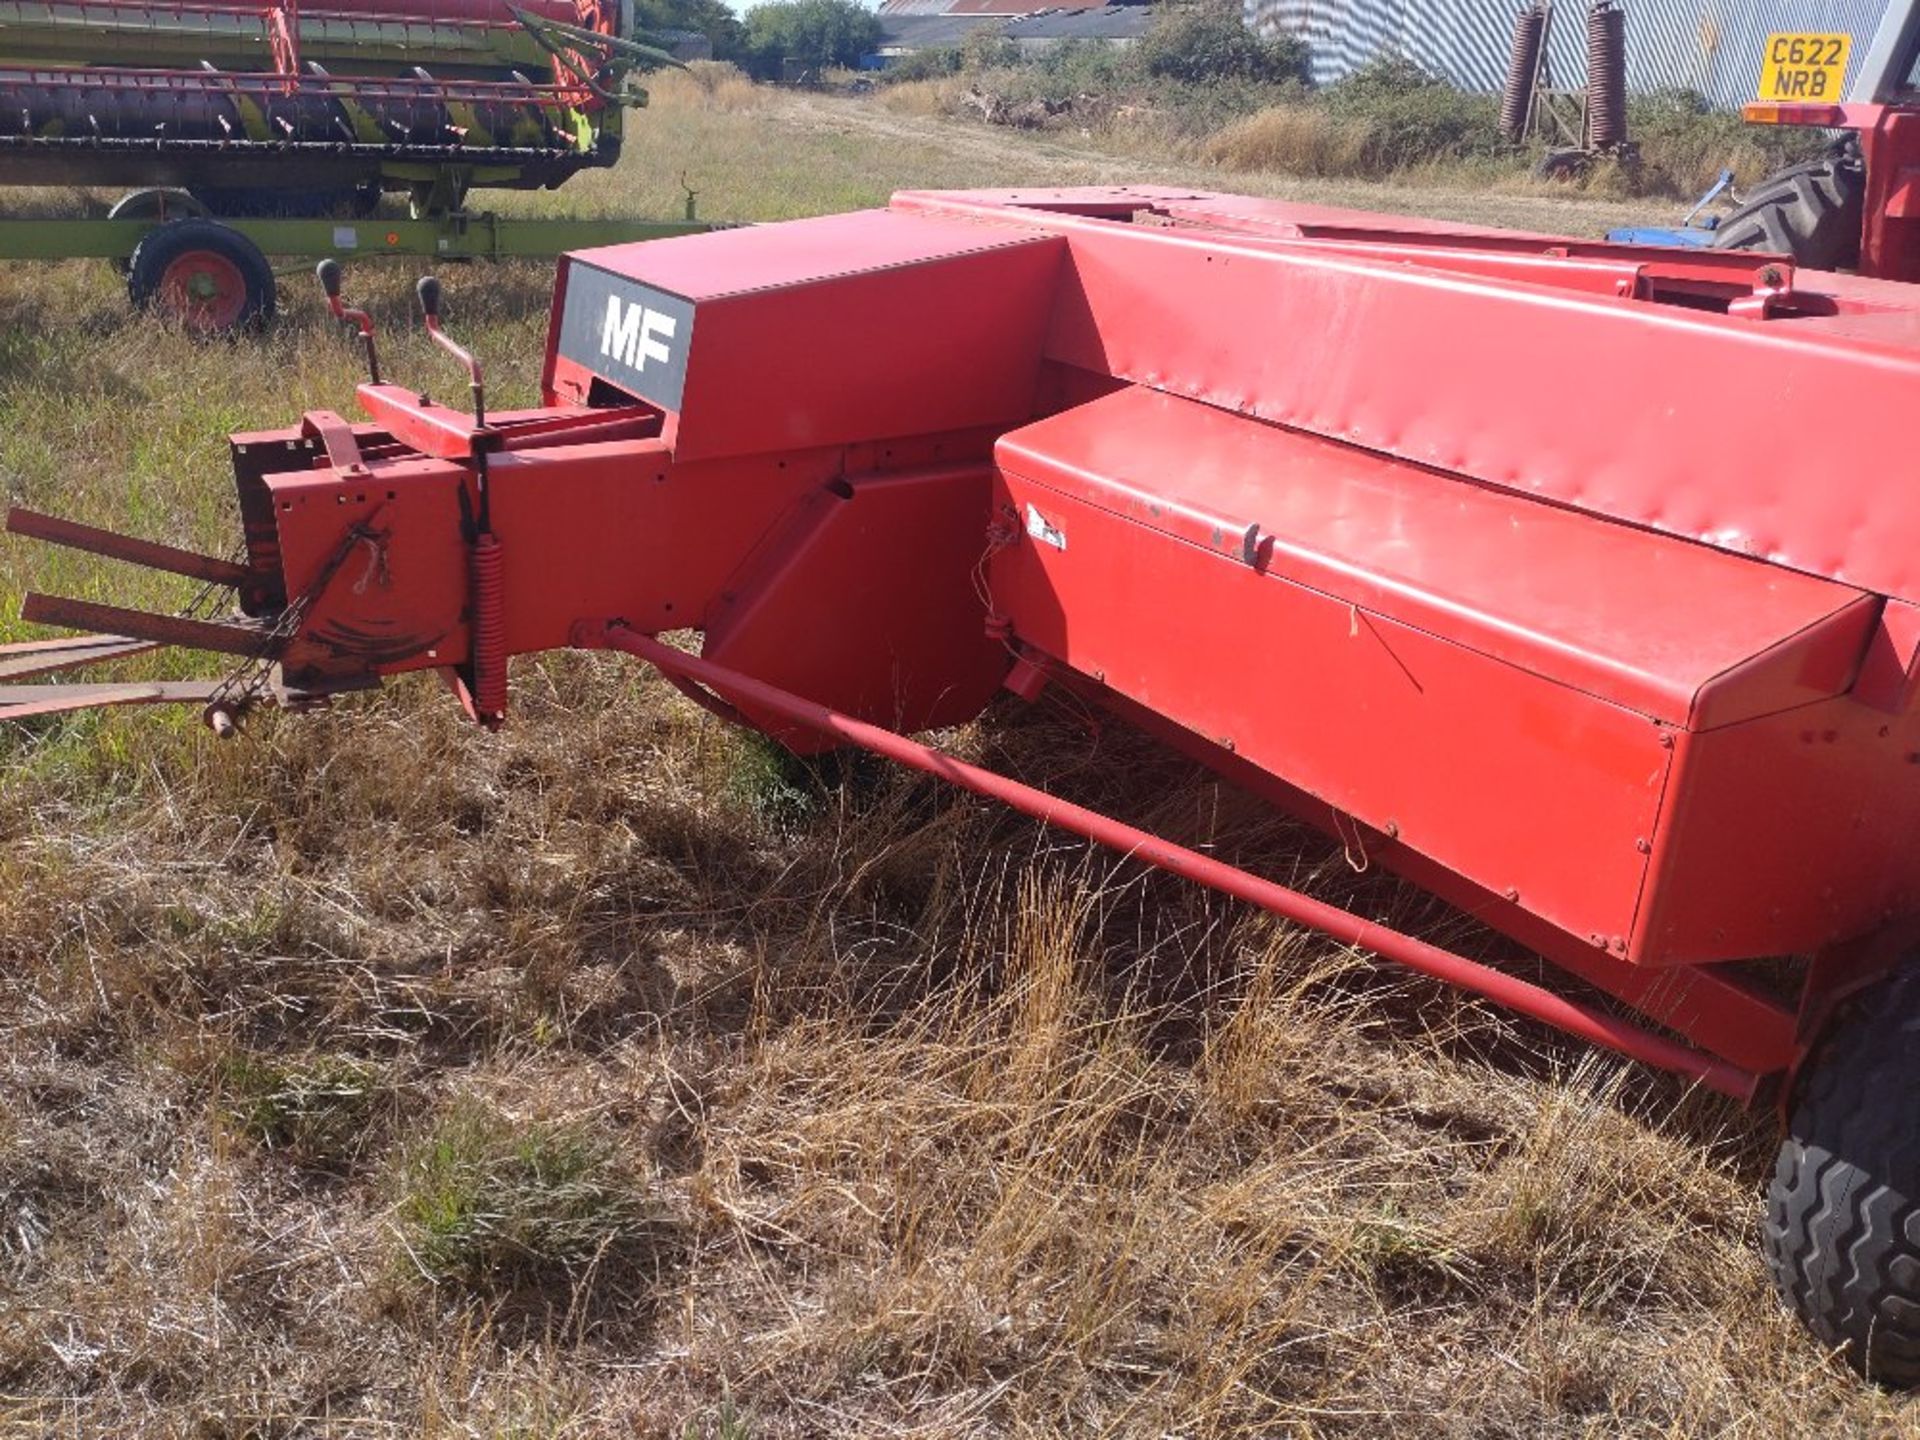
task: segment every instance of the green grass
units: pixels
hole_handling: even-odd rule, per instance
[[[621,1161],[609,1136],[582,1123],[526,1122],[467,1101],[438,1119],[400,1160],[395,1217],[406,1262],[430,1283],[455,1285],[485,1295],[583,1279],[593,1268],[630,1266],[638,1250],[655,1248],[662,1235],[640,1179]]]
[[[270,1151],[283,1152],[304,1163],[326,1166],[348,1166],[368,1139],[380,1099],[380,1071],[364,1062],[341,1055],[291,1056],[237,1052],[226,1056],[216,1069],[220,1098],[232,1123],[250,1140]]]

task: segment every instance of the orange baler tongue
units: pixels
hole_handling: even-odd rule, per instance
[[[284,632],[254,620],[240,623],[209,619],[252,578],[241,564],[15,507],[6,514],[5,529],[11,533],[200,581],[203,587],[182,613],[162,614],[35,592],[25,596],[20,614],[28,622],[96,633],[0,646],[0,719],[16,719],[128,704],[182,703],[203,705],[217,733],[227,733],[236,714],[259,696],[265,671],[285,646]],[[233,655],[245,662],[239,675],[211,680],[17,684],[151,651],[167,646]]]

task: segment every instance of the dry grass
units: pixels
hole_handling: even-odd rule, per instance
[[[693,109],[707,111],[737,112],[763,109],[770,99],[770,92],[763,87],[756,87],[745,73],[731,63],[710,61],[692,61],[683,69],[661,71],[650,76],[646,84],[650,105],[668,111]]]
[[[936,78],[889,84],[879,89],[876,95],[877,103],[890,112],[924,118],[937,117],[956,113],[968,82],[961,76],[944,76]]]
[[[1337,118],[1323,110],[1300,106],[1277,106],[1257,112],[1218,131],[1202,144],[1205,158],[1232,171],[1273,171],[1313,177],[1354,175],[1367,171],[1372,138],[1366,126]]]
[[[819,784],[610,657],[560,656],[515,667],[513,727],[486,736],[422,682],[216,744],[185,719],[135,712],[0,734],[0,1435],[96,1437],[1113,1436],[1753,1436],[1914,1433],[1914,1412],[1828,1366],[1773,1304],[1752,1247],[1768,1128],[1486,1011],[909,775],[875,769]],[[13,499],[203,547],[231,538],[220,434],[351,401],[355,355],[297,294],[274,336],[209,348],[127,317],[103,266],[0,271],[0,479]],[[777,147],[761,117],[696,107],[643,115],[627,167],[583,186],[582,205],[663,208],[685,163],[713,214],[777,214],[873,200],[893,185],[1097,178],[1115,169],[1097,153],[917,125],[872,109],[779,99]],[[1049,706],[1001,711],[952,741],[974,755],[1452,943],[1487,941],[1136,741]],[[448,321],[482,353],[501,405],[531,397],[545,318],[542,266],[453,275]],[[154,602],[165,589],[13,544],[0,549],[0,591],[37,584]],[[386,331],[394,375],[445,373],[403,323],[410,272],[355,275]],[[1537,198],[1393,190],[1381,200],[1553,224]]]

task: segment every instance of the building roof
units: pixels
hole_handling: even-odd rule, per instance
[[[885,49],[926,49],[958,44],[975,32],[1000,30],[1008,25],[1010,17],[935,13],[904,13],[883,11],[877,15],[881,32],[879,47]],[[937,0],[944,5],[949,0]]]
[[[877,13],[881,16],[914,14],[1019,16],[1060,9],[1081,10],[1108,8],[1107,0],[882,0]]]
[[[1145,34],[1155,16],[1150,5],[1122,4],[1094,8],[1052,9],[1011,21],[1003,33],[1015,41],[1085,39],[1090,40],[1133,40]]]

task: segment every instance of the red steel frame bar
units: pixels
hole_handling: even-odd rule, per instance
[[[613,648],[647,661],[671,679],[679,677],[998,801],[1042,822],[1074,833],[1444,982],[1466,989],[1515,1011],[1640,1062],[1687,1077],[1710,1089],[1747,1103],[1757,1094],[1760,1076],[1619,1019],[1566,1000],[1552,992],[1121,822],[736,671],[675,649],[620,623],[577,625],[573,642],[582,648]]]

